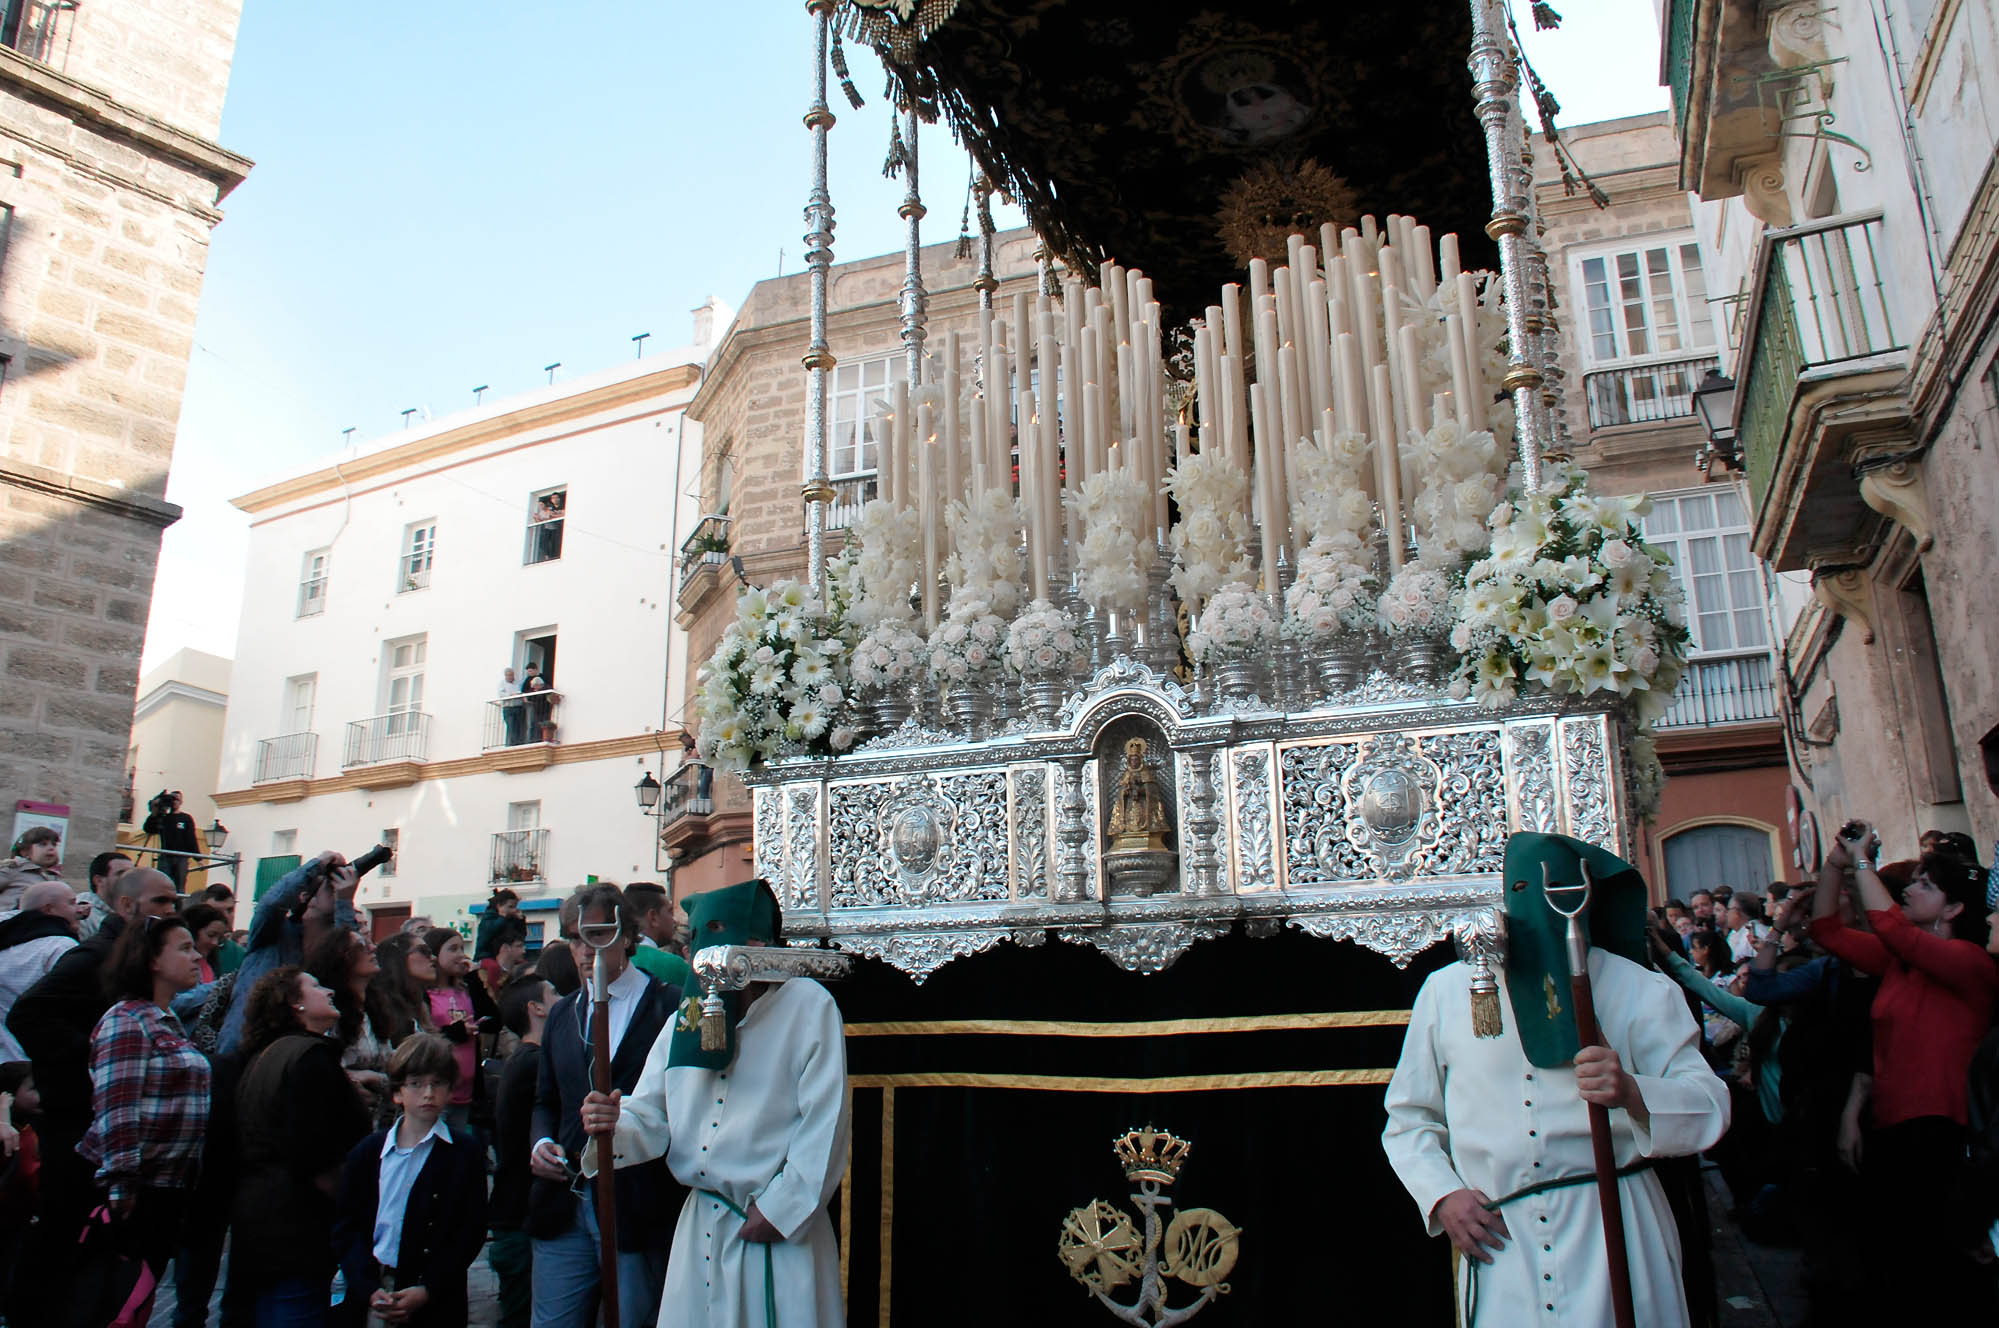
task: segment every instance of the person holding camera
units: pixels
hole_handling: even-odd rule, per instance
[[[285,876],[261,897],[250,924],[247,951],[239,966],[229,1008],[218,1042],[218,1054],[228,1055],[241,1041],[248,996],[262,977],[284,966],[300,966],[306,953],[334,929],[359,930],[353,902],[361,875],[338,852],[326,851]]]
[[[1879,842],[1867,822],[1855,820],[1844,825],[1821,869],[1810,930],[1819,946],[1881,980],[1872,1008],[1874,1073],[1869,1106],[1873,1127],[1864,1144],[1864,1173],[1874,1196],[1873,1210],[1895,1226],[1897,1243],[1934,1261],[1930,1274],[1893,1288],[1897,1310],[1946,1309],[1966,1303],[1977,1274],[1965,1254],[1974,1238],[1963,1202],[1969,1066],[1989,1026],[1999,989],[1999,966],[1985,948],[1990,934],[1983,908],[1983,876],[1974,864],[1936,852],[1922,857],[1897,906],[1875,865]],[[1872,933],[1849,927],[1839,916],[1840,894],[1850,874]]]
[[[166,852],[154,855],[157,867],[174,881],[177,894],[184,891],[191,858],[181,855],[198,853],[201,847],[194,819],[182,810],[183,794],[179,791],[162,790],[148,802],[149,814],[142,826],[142,833],[157,840],[157,847]]]

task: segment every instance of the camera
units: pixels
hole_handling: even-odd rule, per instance
[[[291,906],[291,914],[295,920],[301,917],[329,873],[328,865],[315,858],[308,871]],[[387,862],[393,857],[394,850],[386,844],[378,844],[346,865],[353,870],[357,879]]]
[[[1839,832],[1840,838],[1851,841],[1858,841],[1864,836],[1866,829],[1865,823],[1855,818],[1843,824]]]

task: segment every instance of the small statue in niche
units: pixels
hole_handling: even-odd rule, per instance
[[[1124,765],[1120,774],[1113,809],[1106,828],[1113,850],[1165,850],[1171,827],[1164,788],[1148,764],[1149,743],[1143,738],[1133,737],[1125,743]]]

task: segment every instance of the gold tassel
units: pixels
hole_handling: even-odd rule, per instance
[[[727,1032],[726,1011],[718,993],[711,992],[704,1000],[701,1022],[701,1048],[705,1053],[727,1050]]]
[[[1472,1011],[1472,1028],[1475,1038],[1492,1038],[1501,1036],[1504,1031],[1497,982],[1482,957],[1474,968],[1470,984],[1470,995]]]

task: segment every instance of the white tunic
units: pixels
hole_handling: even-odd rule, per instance
[[[713,1196],[720,1194],[746,1213],[752,1202],[785,1238],[769,1245],[778,1323],[784,1328],[843,1328],[837,1241],[825,1208],[846,1172],[849,1128],[842,1019],[831,995],[814,980],[796,978],[765,991],[738,1025],[738,1054],[727,1071],[668,1066],[673,1026],[662,1032],[632,1093],[624,1099],[613,1146],[620,1166],[665,1156],[672,1173],[691,1190],[676,1227],[659,1319],[678,1328],[766,1328],[765,1245],[740,1239],[743,1220]],[[594,1173],[594,1157],[585,1155],[586,1170]]]
[[[1542,1069],[1527,1061],[1516,1031],[1502,973],[1500,1003],[1507,1028],[1500,1038],[1474,1038],[1471,1029],[1468,968],[1457,962],[1428,977],[1416,1000],[1401,1057],[1386,1094],[1385,1152],[1434,1236],[1444,1232],[1431,1214],[1444,1196],[1469,1186],[1496,1200],[1534,1184],[1594,1172],[1588,1117],[1572,1068]],[[1698,1054],[1698,1030],[1672,981],[1599,949],[1589,959],[1596,1007],[1606,1040],[1635,1079],[1651,1116],[1642,1128],[1621,1108],[1610,1112],[1617,1164],[1695,1153],[1715,1143],[1729,1124],[1728,1090]],[[1593,1181],[1516,1200],[1500,1210],[1512,1237],[1489,1265],[1475,1265],[1475,1325],[1609,1325],[1612,1313],[1598,1197]],[[1660,1183],[1649,1169],[1620,1180],[1637,1325],[1671,1328],[1687,1324],[1677,1228]]]

